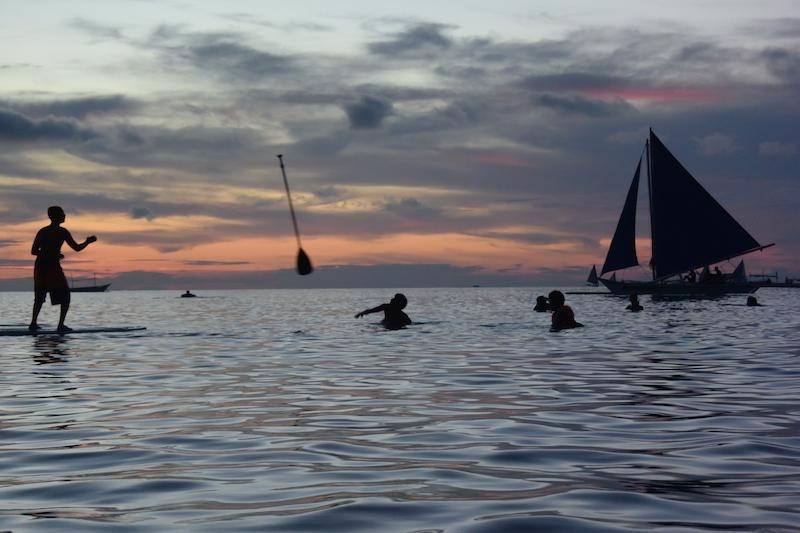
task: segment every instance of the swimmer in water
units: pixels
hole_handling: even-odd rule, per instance
[[[547,297],[541,295],[536,298],[536,303],[534,307],[534,311],[539,312],[546,312],[550,311],[550,306]]]
[[[551,329],[557,331],[579,327],[583,327],[583,324],[576,322],[574,316],[573,310],[565,304],[565,299],[564,294],[560,291],[555,290],[550,292],[548,298],[552,312],[552,324]]]
[[[634,312],[642,311],[644,308],[640,305],[638,297],[635,293],[631,293],[629,297],[630,304],[625,308],[628,310]]]
[[[400,329],[407,325],[411,324],[411,320],[403,310],[407,304],[407,299],[402,293],[396,293],[389,303],[385,303],[373,308],[362,311],[355,315],[355,318],[360,318],[365,315],[384,311],[384,319],[381,321],[382,325],[388,329]]]

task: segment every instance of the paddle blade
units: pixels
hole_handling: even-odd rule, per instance
[[[297,270],[298,274],[302,276],[307,275],[313,272],[313,267],[309,257],[301,247],[298,252],[297,259]]]

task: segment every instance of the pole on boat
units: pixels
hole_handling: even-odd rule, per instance
[[[288,201],[295,235],[297,241],[298,249],[296,268],[299,275],[308,275],[313,271],[313,267],[308,256],[302,248],[300,235],[296,215],[294,210],[289,187],[282,154],[277,154],[279,161]]]

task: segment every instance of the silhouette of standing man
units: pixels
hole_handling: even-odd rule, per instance
[[[98,239],[94,236],[88,237],[83,243],[79,244],[75,241],[68,230],[60,226],[66,219],[64,211],[60,206],[50,206],[47,211],[51,224],[39,230],[33,242],[31,253],[36,256],[34,271],[34,290],[35,294],[32,317],[29,330],[34,331],[40,328],[37,323],[39,313],[48,292],[50,296],[51,305],[61,305],[58,332],[72,331],[64,323],[70,304],[70,291],[67,281],[60,264],[62,258],[61,247],[65,241],[74,250],[79,252]]]

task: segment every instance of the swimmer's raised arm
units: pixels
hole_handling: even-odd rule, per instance
[[[377,307],[365,310],[355,315],[355,318],[359,318],[365,315],[375,313],[382,311],[384,311],[386,304],[382,304],[378,306]]]

